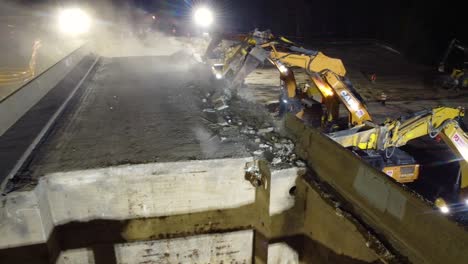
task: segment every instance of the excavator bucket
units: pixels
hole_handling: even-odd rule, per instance
[[[261,48],[255,47],[254,47],[245,58],[245,59],[238,71],[235,71],[234,77],[231,84],[231,88],[236,88],[240,86],[243,82],[246,77],[262,63],[263,63],[268,56],[269,52],[266,51]]]

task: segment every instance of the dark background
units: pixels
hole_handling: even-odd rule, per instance
[[[250,31],[256,27],[260,29],[271,29],[273,33],[286,35],[304,43],[317,39],[377,39],[402,52],[411,60],[430,65],[436,65],[452,38],[457,38],[464,43],[468,43],[467,23],[462,1],[395,0],[391,1],[386,0],[375,1],[367,0],[225,0],[83,0],[79,1],[73,0],[5,0],[11,2],[21,3],[26,6],[32,3],[45,2],[55,5],[65,5],[75,2],[81,5],[85,4],[99,10],[98,15],[107,14],[109,9],[116,10],[122,9],[130,10],[135,8],[150,12],[163,13],[181,20],[189,21],[192,7],[203,3],[216,9],[217,23],[223,30],[233,32],[243,32]]]
[[[361,0],[355,1],[329,0],[325,1],[309,0],[289,0],[277,1],[271,0],[243,1],[236,1],[235,13],[240,14],[239,26],[249,25],[246,29],[256,26],[262,28],[270,28],[275,32],[298,37],[303,39],[305,43],[313,39],[321,38],[356,39],[376,39],[387,43],[391,46],[407,55],[409,59],[428,64],[435,65],[452,38],[457,38],[465,43],[467,42],[467,19],[460,2],[450,1],[406,0],[382,1],[375,1]],[[231,23],[237,23],[231,18]]]
[[[468,37],[466,13],[463,9],[462,1],[395,0],[391,1],[385,0],[378,1],[362,0],[328,0],[324,1],[312,0],[231,0],[209,1],[171,0],[160,1],[134,0],[134,5],[150,10],[156,10],[160,8],[168,8],[182,16],[186,13],[191,6],[204,2],[216,8],[219,16],[218,21],[222,21],[225,30],[236,32],[249,31],[256,27],[260,29],[270,29],[275,33],[291,36],[304,43],[317,39],[376,39],[385,43],[402,52],[411,60],[430,65],[436,65],[452,38],[456,38],[467,44]],[[113,0],[119,2],[125,0]]]

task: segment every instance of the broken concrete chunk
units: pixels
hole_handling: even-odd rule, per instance
[[[245,128],[242,128],[240,131],[241,134],[247,134],[252,135],[256,133],[254,132],[256,131]]]
[[[270,145],[266,144],[260,144],[259,147],[263,149],[265,149],[270,148]]]
[[[261,135],[265,135],[263,134],[269,133],[274,131],[274,128],[273,127],[269,127],[267,128],[263,128],[258,130],[258,134]]]
[[[295,163],[296,166],[301,167],[306,167],[306,165],[304,161],[300,160],[296,160]]]
[[[275,157],[272,162],[273,165],[276,165],[282,162],[282,159],[278,157]]]
[[[224,105],[220,105],[216,107],[216,110],[219,111],[223,110],[229,107],[227,104],[222,104]]]
[[[257,156],[259,156],[263,154],[265,152],[262,150],[256,150],[258,151],[254,151],[253,154]]]

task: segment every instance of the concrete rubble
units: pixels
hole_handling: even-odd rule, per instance
[[[277,168],[285,168],[295,166],[302,167],[306,166],[305,162],[298,160],[294,152],[294,143],[289,139],[280,133],[280,129],[276,126],[273,114],[269,113],[268,109],[248,101],[230,91],[226,96],[226,92],[218,91],[214,91],[211,93],[201,94],[204,112],[209,115],[211,120],[220,120],[211,126],[212,132],[221,138],[221,141],[229,141],[230,138],[237,137],[241,137],[249,152],[254,156],[260,159],[265,159],[271,163],[272,167]],[[218,86],[217,89],[223,89]]]

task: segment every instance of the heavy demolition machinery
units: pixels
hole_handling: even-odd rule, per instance
[[[353,87],[351,83],[345,76],[346,70],[341,60],[328,57],[321,52],[303,48],[283,37],[276,37],[268,31],[255,31],[247,35],[237,36],[219,35],[213,38],[205,55],[207,59],[217,55],[222,57],[222,62],[213,64],[212,69],[217,79],[224,79],[233,90],[241,86],[244,78],[260,64],[267,60],[277,68],[280,74],[281,90],[279,101],[280,105],[280,113],[290,112],[310,125],[317,126],[331,138],[400,183],[414,182],[419,177],[420,167],[414,157],[400,148],[412,140],[428,135],[432,138],[442,139],[458,157],[460,167],[453,183],[460,191],[458,201],[468,204],[468,137],[462,128],[464,113],[464,109],[458,108],[440,107],[419,112],[392,120],[387,120],[383,125],[378,125],[373,122],[362,98]],[[305,70],[308,80],[302,87],[298,87],[292,68]],[[344,121],[340,116],[340,104],[345,106],[347,117]],[[232,41],[220,49],[223,40]],[[438,201],[445,206],[445,200]],[[319,125],[315,122],[319,117]]]
[[[242,84],[245,77],[249,74],[261,63],[267,60],[277,67],[280,74],[281,83],[280,106],[280,114],[287,111],[293,113],[300,118],[305,120],[317,118],[317,112],[322,112],[321,119],[322,128],[327,132],[351,127],[362,124],[367,121],[372,121],[361,96],[356,92],[351,83],[345,76],[346,70],[341,60],[329,57],[320,52],[303,48],[283,37],[276,37],[268,31],[255,31],[250,34],[243,36],[219,35],[212,40],[208,47],[205,58],[213,56],[222,39],[242,40],[218,51],[223,59],[222,63],[216,63],[212,66],[215,76],[219,79],[223,78],[229,82],[229,86],[234,89]],[[297,67],[305,70],[309,81],[302,87],[298,87],[294,74],[290,67]],[[344,105],[348,113],[348,117],[345,121],[339,118],[340,103]]]
[[[438,66],[438,71],[443,74],[437,78],[437,82],[444,88],[449,89],[460,89],[468,87],[468,47],[464,46],[461,42],[454,38],[450,43],[445,52]]]

